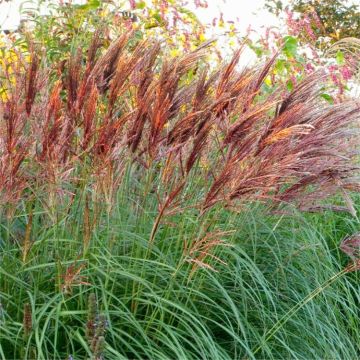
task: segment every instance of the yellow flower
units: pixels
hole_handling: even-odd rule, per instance
[[[176,49],[171,49],[170,52],[170,56],[175,58],[176,57],[180,55],[180,52],[178,48],[174,48]]]
[[[186,42],[186,36],[184,34],[180,34],[179,38],[178,36],[179,40],[179,41]]]
[[[272,84],[271,77],[269,76],[267,76],[264,81],[265,84],[269,86],[273,85]]]
[[[0,98],[2,102],[6,102],[8,100],[8,96],[7,92],[5,88],[0,88]]]
[[[206,39],[205,35],[206,34],[202,33],[199,35],[199,40],[200,42],[204,42]]]
[[[107,17],[109,14],[109,10],[105,8],[105,9],[102,10],[99,14],[100,17],[103,18]]]

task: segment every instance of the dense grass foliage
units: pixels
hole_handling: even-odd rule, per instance
[[[173,216],[160,228],[155,243],[148,243],[153,221],[156,216],[156,198],[153,193],[145,198],[138,197],[145,189],[133,184],[130,176],[129,182],[118,191],[116,206],[111,216],[103,214],[101,223],[92,231],[87,250],[83,252],[84,229],[80,198],[67,214],[55,225],[45,225],[37,208],[33,209],[32,234],[33,243],[26,260],[22,261],[22,237],[30,216],[25,213],[15,219],[16,227],[7,225],[4,220],[1,225],[1,278],[0,355],[2,359],[19,358],[60,359],[69,358],[80,359],[88,357],[114,359],[168,359],[315,358],[351,359],[359,357],[359,276],[356,272],[346,273],[327,287],[322,285],[343,269],[348,260],[338,251],[338,242],[345,235],[359,230],[359,224],[351,218],[330,213],[304,216],[295,211],[281,216],[265,215],[263,206],[252,206],[239,214],[226,211],[212,211],[203,218],[197,218],[191,210]],[[216,272],[206,267],[195,267],[184,244],[193,239],[199,239],[210,224],[224,230],[235,230],[219,237],[224,238],[223,246],[217,246],[212,254],[217,257]],[[269,330],[316,288],[319,293],[293,313],[268,339]],[[104,341],[96,351],[93,343],[96,336]]]
[[[359,190],[356,129],[359,119],[359,104],[353,99],[331,106],[322,99],[326,76],[320,71],[306,78],[290,92],[280,86],[270,93],[263,90],[263,83],[274,63],[276,56],[252,68],[238,69],[241,48],[228,63],[216,70],[208,66],[206,59],[209,43],[176,58],[168,58],[164,45],[152,40],[139,41],[131,31],[123,35],[105,49],[100,30],[95,33],[88,49],[76,49],[68,61],[55,61],[49,65],[35,44],[30,42],[28,57],[16,50],[2,68],[0,108],[0,261],[0,354],[1,358],[74,359],[90,358],[128,359],[355,358],[359,356],[359,313],[358,258],[349,264],[338,248],[340,239],[359,230],[356,207],[350,193]],[[296,210],[323,210],[322,215],[301,215]],[[344,245],[357,247],[359,241],[355,238]],[[349,255],[357,255],[356,249],[344,248]],[[341,217],[329,211],[334,209],[344,211]]]

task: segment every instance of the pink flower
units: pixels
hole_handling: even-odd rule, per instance
[[[317,11],[312,11],[310,14],[311,17],[317,27],[320,28],[322,27],[322,23],[317,13],[315,12]]]
[[[310,73],[314,71],[315,70],[314,66],[310,63],[307,63],[305,67],[306,71]]]
[[[206,8],[208,7],[208,5],[206,1],[203,1],[203,2],[200,0],[194,0],[194,3],[197,8],[199,7]]]
[[[136,7],[136,1],[134,0],[129,0],[131,9],[135,9]]]
[[[352,73],[352,72],[349,67],[345,66],[340,69],[340,71],[342,76],[345,81],[350,80],[353,74]]]
[[[304,20],[303,24],[305,29],[305,31],[310,38],[314,41],[316,40],[316,36],[311,26],[310,20],[307,16]]]
[[[333,73],[337,71],[338,70],[338,66],[336,65],[329,65],[328,70],[331,72],[329,73]]]

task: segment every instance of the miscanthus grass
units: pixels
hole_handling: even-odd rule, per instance
[[[112,215],[103,214],[101,220],[93,227],[86,251],[83,251],[84,222],[82,213],[86,207],[81,199],[74,203],[68,214],[51,226],[41,223],[37,207],[32,208],[31,247],[24,262],[22,254],[24,244],[18,240],[25,234],[30,214],[24,211],[9,230],[7,220],[1,221],[0,330],[0,358],[75,359],[246,359],[313,358],[352,359],[359,357],[359,276],[357,272],[340,272],[346,267],[348,259],[338,249],[339,239],[360,229],[358,222],[349,216],[330,213],[303,215],[294,210],[291,214],[266,215],[262,205],[253,204],[239,214],[216,208],[201,219],[190,209],[176,214],[160,226],[155,241],[150,243],[149,238],[157,212],[155,195],[150,192],[145,202],[138,200],[137,192],[145,191],[139,184],[135,185],[128,179],[116,195],[117,201]],[[206,262],[195,261],[201,255],[191,255],[184,244],[191,246],[191,239],[204,239],[200,232],[216,219],[217,224],[222,226],[222,246],[216,246]]]
[[[132,31],[126,32],[106,48],[101,30],[95,32],[88,49],[75,48],[68,60],[47,64],[44,57],[30,40],[28,61],[21,53],[0,70],[0,84],[4,91],[0,101],[0,358],[5,359],[151,359],[358,358],[359,352],[358,238],[352,235],[359,230],[356,207],[352,197],[360,188],[357,175],[359,104],[354,98],[335,105],[328,105],[320,96],[327,85],[327,74],[321,70],[304,78],[291,92],[280,86],[268,94],[262,87],[277,57],[250,68],[239,69],[240,48],[228,63],[214,70],[207,63],[206,56],[211,42],[176,58],[168,58],[163,44],[152,39],[136,40]],[[301,215],[295,210],[321,211],[320,215]],[[343,237],[342,250],[354,261],[349,265],[338,247]],[[345,211],[341,217],[325,209]]]

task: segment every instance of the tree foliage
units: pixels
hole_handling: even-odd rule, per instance
[[[358,37],[360,33],[360,10],[358,5],[347,0],[291,0],[288,6],[282,0],[267,0],[266,3],[268,10],[278,15],[286,11],[288,20],[291,13],[298,13],[300,16],[295,21],[292,17],[293,25],[303,25],[303,30],[302,34],[304,39],[308,40],[313,40],[319,44],[321,43],[321,39],[324,38],[332,43],[344,38],[351,37]]]
[[[100,40],[102,49],[106,49],[115,38],[130,31],[134,31],[133,43],[149,38],[158,38],[162,43],[162,47],[166,47],[172,57],[178,56],[182,50],[186,52],[193,50],[202,43],[206,41],[205,27],[198,19],[195,12],[191,10],[188,3],[183,0],[152,0],[148,1],[136,0],[123,0],[119,1],[107,0],[88,0],[84,3],[32,0],[22,4],[20,8],[21,16],[21,23],[16,31],[6,30],[12,40],[21,42],[25,38],[35,43],[46,52],[46,56],[49,62],[59,60],[68,60],[72,52],[78,48],[87,49],[90,44],[90,40],[96,31],[100,30],[104,37]],[[207,6],[206,2],[193,0],[194,9]]]

